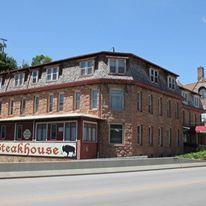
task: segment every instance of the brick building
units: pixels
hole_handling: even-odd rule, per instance
[[[178,75],[142,58],[130,53],[104,52],[95,53],[74,57],[28,68],[0,73],[0,154],[18,155],[62,157],[67,155],[72,158],[82,159],[88,158],[145,155],[152,157],[176,155],[183,152],[183,126],[186,127],[183,120],[186,110],[195,120],[195,125],[200,124],[200,116],[203,111],[198,94],[191,92],[191,96],[197,98],[198,106],[193,104],[188,105],[184,104],[182,93],[183,87],[179,87],[175,82]]]

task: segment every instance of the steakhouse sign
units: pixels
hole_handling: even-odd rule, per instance
[[[31,156],[56,157],[75,157],[76,155],[76,143],[70,143],[66,142],[62,143],[53,142],[49,143],[45,142],[46,143],[28,142],[1,142],[0,145],[0,154],[15,155]]]

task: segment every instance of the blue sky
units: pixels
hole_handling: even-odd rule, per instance
[[[125,52],[131,52],[170,70],[180,75],[180,80],[184,83],[194,82],[197,78],[196,69],[199,65],[206,66],[206,0],[20,0],[16,1],[12,0],[0,0],[0,37],[8,39],[8,45],[6,52],[13,56],[17,59],[20,65],[23,60],[30,63],[33,56],[40,54],[44,54],[50,56],[54,60],[65,58],[82,54],[104,50],[110,50],[114,46],[116,51]]]

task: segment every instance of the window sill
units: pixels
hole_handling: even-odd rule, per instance
[[[126,145],[122,143],[108,143],[112,146],[113,146],[117,147],[120,146],[121,147]]]
[[[111,73],[110,71],[109,75],[122,76],[126,76],[126,73]]]

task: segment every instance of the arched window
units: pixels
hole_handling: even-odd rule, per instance
[[[206,99],[206,88],[204,87],[200,87],[199,90],[199,92],[198,92],[201,96],[201,98]]]

